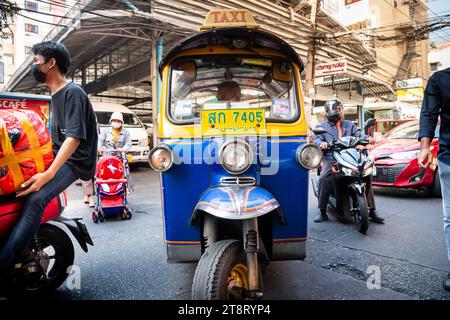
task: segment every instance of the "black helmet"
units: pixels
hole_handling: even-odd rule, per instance
[[[324,105],[324,107],[326,114],[328,120],[334,123],[341,118],[341,112],[343,111],[344,107],[343,103],[338,99],[329,99]]]

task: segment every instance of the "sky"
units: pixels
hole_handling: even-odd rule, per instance
[[[434,12],[439,15],[446,14],[450,14],[450,0],[428,0],[428,7],[430,8],[429,17],[435,16]],[[430,37],[431,41],[437,44],[443,43],[450,42],[450,26],[440,30],[442,31],[433,32]],[[445,20],[450,21],[450,17]]]

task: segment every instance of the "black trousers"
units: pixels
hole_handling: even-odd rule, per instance
[[[53,179],[43,186],[39,191],[31,193],[25,197],[21,216],[14,227],[10,236],[0,254],[0,274],[9,269],[14,262],[14,259],[24,250],[40,227],[41,219],[45,209],[52,199],[57,196],[77,180],[77,177],[68,164],[64,164],[57,172]]]
[[[332,172],[332,166],[335,162],[334,161],[324,160],[319,179],[318,188],[318,208],[321,210],[326,210],[328,205],[328,201],[331,194],[336,194],[336,198],[338,203],[340,198],[341,193],[338,191],[342,190],[345,186],[339,178],[335,179]],[[373,188],[371,182],[371,177],[365,178],[366,186],[366,196],[369,209],[375,209],[375,202]]]

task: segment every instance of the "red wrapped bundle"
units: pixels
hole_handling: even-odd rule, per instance
[[[52,145],[50,135],[42,119],[33,111],[0,110],[0,195],[4,195],[13,193],[20,189],[20,185],[37,173],[43,172],[49,167],[53,160]]]

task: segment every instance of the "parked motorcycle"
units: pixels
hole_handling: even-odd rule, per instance
[[[1,285],[5,286],[6,294],[11,296],[24,295],[39,296],[50,293],[58,288],[67,279],[74,261],[74,247],[71,239],[62,225],[67,227],[84,251],[88,251],[87,245],[93,245],[93,242],[84,224],[79,221],[82,219],[67,219],[61,216],[66,204],[66,196],[64,192],[58,197],[54,198],[45,209],[39,229],[26,249],[19,255],[12,268],[3,280]],[[12,196],[5,196],[0,199],[0,250],[5,244],[20,216],[23,203],[23,199]]]
[[[329,208],[334,212],[339,220],[346,223],[354,221],[359,232],[366,234],[369,226],[369,211],[366,196],[366,184],[372,175],[376,173],[374,162],[365,146],[369,144],[368,139],[363,139],[350,136],[345,136],[328,144],[328,148],[332,153],[335,163],[332,168],[333,180],[334,187],[328,203]],[[318,175],[312,178],[313,191],[318,199],[318,182],[320,171],[318,169]],[[312,131],[317,135],[329,133],[325,129],[318,127]],[[369,119],[365,126],[365,131],[375,125],[375,119]],[[335,191],[339,188],[340,197],[336,197],[337,192]]]

